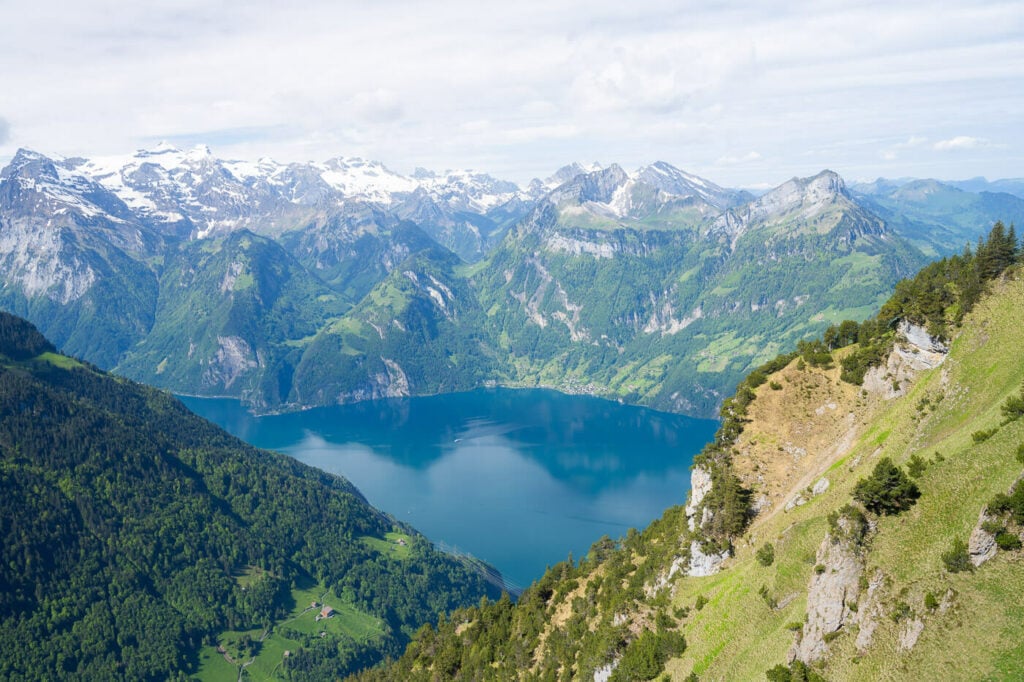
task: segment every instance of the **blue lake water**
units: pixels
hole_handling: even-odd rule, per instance
[[[573,555],[580,558],[600,536],[621,537],[630,527],[643,528],[667,507],[686,502],[692,458],[711,438],[719,423],[629,406],[585,396],[570,396],[547,390],[492,389],[438,396],[378,401],[255,418],[234,400],[182,398],[189,408],[257,447],[278,450],[312,466],[347,477],[373,505],[414,526],[437,544],[469,553],[496,566],[512,585],[524,586],[541,576],[546,567]]]

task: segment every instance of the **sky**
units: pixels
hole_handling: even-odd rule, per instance
[[[1024,2],[814,0],[810,2],[692,2],[688,0],[515,0],[503,3],[454,0],[330,0],[303,2],[196,0],[6,0],[0,27],[0,163],[22,146],[50,155],[87,156],[126,154],[167,140],[181,147],[207,143],[219,158],[321,161],[341,155],[379,160],[393,170],[470,168],[523,183],[573,161],[620,164],[628,170],[660,159],[729,187],[765,187],[830,168],[852,181],[878,177],[999,178],[1024,176]]]

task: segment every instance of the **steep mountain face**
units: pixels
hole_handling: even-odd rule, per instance
[[[240,663],[265,654],[292,679],[333,679],[397,652],[417,627],[456,606],[467,605],[495,592],[475,570],[439,552],[413,530],[374,510],[347,481],[305,466],[288,457],[253,449],[192,414],[169,395],[106,374],[61,355],[28,323],[5,313],[0,314],[0,433],[0,583],[0,677],[7,679],[183,679],[198,672],[201,659],[219,662],[220,676],[237,679]],[[314,624],[308,594],[338,610],[336,620]]]
[[[799,339],[845,317],[861,317],[882,301],[894,283],[924,262],[921,255],[849,196],[840,178],[830,171],[808,179],[795,179],[761,197],[733,207],[720,203],[746,198],[656,164],[631,176],[616,166],[581,175],[550,193],[505,239],[474,279],[490,326],[502,349],[512,354],[515,381],[551,385],[567,390],[584,390],[672,410],[711,415],[726,392],[746,371]],[[648,185],[640,178],[653,176],[661,186]]]
[[[348,202],[337,211],[316,221],[285,232],[278,239],[279,243],[291,252],[310,272],[351,301],[358,302],[390,272],[412,254],[431,250],[439,255],[448,253],[416,225],[407,221],[401,221],[391,214],[371,204]]]
[[[988,289],[958,326],[961,302],[940,310],[897,293],[884,309],[904,311],[893,329],[884,321],[874,329],[893,342],[859,385],[840,379],[850,360],[867,349],[857,344],[831,352],[826,344],[808,345],[751,373],[726,405],[723,428],[698,460],[688,505],[671,509],[644,531],[596,542],[586,557],[555,565],[513,605],[503,600],[459,611],[430,631],[422,631],[395,665],[361,674],[361,680],[475,679],[489,674],[499,679],[713,679],[826,680],[1015,679],[1024,675],[1021,564],[1024,535],[1024,368],[1020,361],[1020,330],[1024,322],[1024,272],[1019,264],[989,279]],[[916,318],[923,309],[948,319],[945,339],[933,338]],[[948,286],[948,281],[933,281],[934,268],[915,278],[912,289],[923,295]],[[960,261],[948,269],[959,288],[971,279],[972,263]],[[731,470],[715,466],[719,455],[731,459]],[[724,547],[709,534],[720,531],[728,538]]]
[[[276,242],[243,230],[221,237],[183,243],[165,255],[154,324],[145,339],[128,350],[116,368],[119,373],[162,387],[201,394],[238,397],[261,409],[286,403],[291,389],[291,378],[305,344],[330,320],[339,316],[352,305],[342,296],[317,279]]]
[[[142,225],[116,196],[80,175],[69,174],[44,156],[21,151],[0,175],[0,270],[3,274],[0,306],[38,320],[43,330],[68,352],[111,366],[123,352],[146,335],[153,322],[157,285],[156,276],[143,260],[162,249],[160,237]]]
[[[934,180],[912,180],[899,183],[878,182],[854,187],[854,192],[863,198],[868,206],[903,236],[927,253],[944,256],[961,251],[965,245],[975,243],[980,233],[979,225],[989,225],[1000,219],[1009,224],[1021,224],[1024,219],[1024,199],[1012,193],[986,189],[977,192],[960,189],[952,183],[945,183]]]
[[[388,397],[399,397],[466,390],[494,381],[503,364],[482,328],[482,313],[467,282],[453,273],[458,260],[450,254],[444,259],[428,251],[412,256],[397,267],[345,316],[323,328],[309,343],[295,372],[291,401],[300,405],[325,405]]]

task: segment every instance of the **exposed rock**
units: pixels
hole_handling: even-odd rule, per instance
[[[618,658],[612,662],[601,667],[595,670],[593,678],[594,682],[608,682],[618,663]]]
[[[204,372],[202,380],[205,386],[221,386],[225,389],[229,389],[246,372],[259,366],[258,360],[254,359],[251,347],[245,340],[237,336],[217,336],[219,348]]]
[[[903,319],[898,326],[898,331],[912,347],[921,353],[929,353],[941,356],[938,360],[937,364],[930,366],[936,366],[942,362],[949,350],[948,345],[936,338],[930,335],[925,328],[907,321]]]
[[[691,489],[689,499],[686,505],[685,510],[688,526],[691,532],[695,531],[696,522],[695,517],[698,507],[712,487],[712,479],[709,471],[699,466],[695,466],[691,472]]]
[[[997,551],[995,535],[985,530],[982,526],[986,521],[992,519],[986,513],[987,509],[983,509],[979,516],[978,521],[970,536],[968,544],[968,550],[972,564],[977,567],[994,557]]]
[[[873,635],[883,614],[880,591],[884,585],[884,575],[881,570],[877,569],[869,581],[865,597],[859,601],[857,614],[854,619],[859,629],[855,644],[858,652],[864,653],[873,641]]]
[[[385,392],[384,397],[406,397],[410,395],[409,390],[409,385],[407,377],[400,365],[396,362],[387,358],[381,358],[387,369],[387,384],[388,388]]]
[[[807,502],[802,493],[798,494],[787,502],[783,510],[787,512],[797,507],[806,504]]]
[[[355,390],[340,393],[335,398],[335,403],[342,404],[385,398],[407,397],[410,395],[408,378],[400,365],[393,360],[381,357],[381,361],[384,365],[384,371],[378,371],[368,377],[368,382]]]
[[[756,516],[767,510],[771,507],[771,500],[765,493],[758,493],[753,500],[750,509],[752,514]]]
[[[830,482],[827,478],[821,477],[809,491],[809,497],[812,498],[822,494],[828,490],[830,486]],[[806,491],[798,494],[787,502],[784,509],[786,512],[790,511],[794,508],[805,504],[809,501]]]
[[[937,367],[942,364],[948,353],[948,348],[943,342],[929,335],[924,328],[904,320],[900,322],[898,329],[901,339],[890,354],[884,365],[869,369],[864,378],[863,387],[869,392],[878,393],[888,400],[905,394],[908,386],[918,372]]]
[[[608,242],[599,242],[577,239],[556,233],[548,236],[545,241],[545,248],[554,252],[565,252],[576,256],[587,254],[599,259],[604,258],[613,258],[617,251],[616,245]]]
[[[831,535],[826,535],[816,554],[817,563],[825,568],[822,572],[815,571],[810,579],[807,601],[807,621],[803,629],[803,636],[796,648],[796,657],[807,663],[821,659],[827,652],[825,636],[838,631],[853,618],[854,612],[849,608],[849,604],[857,601],[859,590],[859,580],[863,569],[861,561],[850,544],[843,541],[834,541]]]
[[[701,550],[700,543],[695,540],[691,542],[690,553],[690,565],[688,571],[688,575],[692,577],[704,577],[714,575],[720,570],[721,566],[729,557],[729,551],[725,550],[717,554],[706,554]]]
[[[912,649],[918,640],[924,628],[924,621],[918,618],[914,618],[905,622],[899,637],[899,650],[904,651],[908,651]]]
[[[939,614],[943,615],[952,608],[955,602],[956,592],[951,588],[947,588],[947,590],[943,597],[938,609]]]
[[[676,311],[668,294],[663,292],[661,307],[655,307],[650,318],[641,330],[647,334],[659,332],[663,336],[676,334],[703,317],[702,307],[698,306],[689,314],[678,320]],[[652,304],[658,303],[652,292],[651,297]]]

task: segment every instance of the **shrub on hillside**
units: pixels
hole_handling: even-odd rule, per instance
[[[803,341],[798,342],[798,352],[803,360],[812,367],[821,367],[824,369],[831,369],[833,366],[833,359],[831,351],[823,341],[819,340]]]
[[[1005,551],[1013,551],[1021,549],[1022,543],[1019,537],[1015,534],[1007,531],[999,532],[995,537],[995,540],[998,547]]]
[[[869,523],[863,512],[853,504],[845,504],[844,506],[828,515],[829,532],[834,541],[845,540],[857,546],[862,545],[869,529]]]
[[[979,444],[991,438],[997,432],[998,428],[994,427],[986,430],[979,430],[972,433],[971,436],[975,444]]]
[[[825,678],[806,664],[797,659],[792,662],[788,667],[782,664],[780,664],[766,671],[766,677],[769,682],[826,682]]]
[[[880,460],[869,477],[862,479],[856,484],[853,494],[854,498],[870,511],[878,514],[891,515],[900,513],[913,505],[920,496],[920,492],[916,484],[887,457]]]
[[[1001,493],[995,495],[988,505],[989,512],[998,515],[1005,514],[1009,514],[1013,521],[1020,525],[1024,525],[1024,485],[1018,484],[1009,495]]]
[[[1015,421],[1024,415],[1024,386],[1023,384],[1019,394],[1008,398],[1001,407],[1005,422],[1007,423]]]
[[[680,655],[685,651],[686,643],[682,634],[674,631],[653,632],[645,630],[641,635],[627,646],[619,662],[611,676],[610,681],[651,680],[661,673],[665,664],[669,659]]]
[[[961,538],[956,538],[953,542],[951,549],[941,555],[942,560],[947,570],[951,573],[955,573],[967,571],[973,571],[974,567],[970,560],[967,544]]]
[[[907,464],[907,470],[910,476],[914,478],[920,478],[923,474],[928,464],[927,460],[921,457],[917,454],[913,454]]]
[[[772,565],[775,557],[773,544],[769,543],[766,543],[758,549],[755,556],[757,560],[761,565],[766,567]]]

